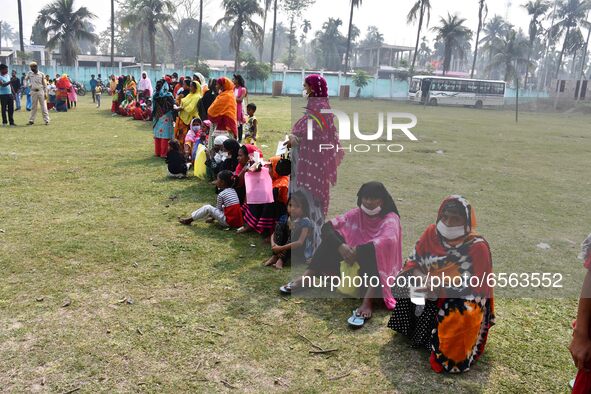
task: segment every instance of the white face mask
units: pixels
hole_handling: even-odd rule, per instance
[[[304,89],[302,92],[302,97],[306,98],[307,96],[308,98],[308,94],[307,90]]]
[[[360,207],[363,212],[369,216],[374,216],[378,215],[381,211],[381,206],[377,206],[377,207],[371,210],[366,207],[365,207],[362,203]]]
[[[440,220],[437,224],[437,231],[445,238],[449,240],[454,240],[463,237],[466,233],[464,226],[449,227],[444,222]]]

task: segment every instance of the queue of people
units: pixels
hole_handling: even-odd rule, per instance
[[[402,255],[402,228],[400,214],[392,196],[381,182],[364,182],[352,203],[352,209],[327,221],[331,187],[336,184],[338,168],[343,158],[342,150],[318,152],[318,143],[340,144],[334,118],[328,115],[323,123],[312,122],[313,133],[308,133],[308,120],[311,114],[330,108],[327,82],[320,74],[306,77],[304,87],[308,97],[307,112],[294,125],[285,146],[287,153],[265,158],[257,143],[259,124],[256,118],[256,103],[244,105],[247,94],[242,76],[205,81],[198,76],[180,78],[176,75],[168,75],[156,82],[152,98],[153,112],[154,154],[167,160],[169,177],[185,178],[192,167],[195,176],[213,184],[217,195],[216,201],[197,208],[188,216],[179,218],[180,224],[189,225],[200,220],[235,230],[236,234],[255,232],[269,242],[269,256],[262,266],[281,269],[288,265],[302,267],[303,274],[280,287],[279,291],[286,296],[310,291],[305,279],[347,274],[376,279],[358,288],[343,286],[329,291],[360,300],[359,306],[353,310],[346,322],[353,328],[363,327],[371,318],[375,308],[382,307],[392,312],[388,327],[408,337],[413,347],[426,348],[431,354],[429,359],[432,369],[438,372],[466,372],[483,354],[490,328],[495,323],[493,290],[484,286],[444,287],[436,292],[420,286],[396,288],[391,283],[411,277],[425,278],[442,273],[451,276],[474,276],[493,271],[489,244],[477,231],[474,209],[462,196],[450,196],[443,201],[432,224],[428,225],[410,257],[404,262]]]

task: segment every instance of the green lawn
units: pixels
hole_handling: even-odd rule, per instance
[[[512,112],[458,108],[427,108],[399,103],[356,101],[345,104],[367,110],[381,108],[418,115],[417,143],[397,138],[405,147],[404,153],[384,155],[348,154],[339,171],[340,182],[333,192],[332,215],[354,207],[356,190],[363,181],[382,180],[396,198],[404,231],[404,255],[408,255],[421,232],[434,220],[439,203],[449,193],[463,193],[475,206],[480,231],[490,243],[496,272],[561,272],[564,289],[523,293],[497,290],[496,304],[497,326],[492,327],[485,355],[471,372],[458,376],[432,373],[426,352],[410,349],[405,339],[385,327],[390,313],[380,309],[361,331],[348,330],[345,320],[357,303],[352,300],[284,299],[276,289],[289,278],[289,270],[278,272],[260,266],[271,250],[257,235],[240,236],[200,222],[184,228],[175,220],[202,204],[215,202],[212,187],[194,179],[166,180],[163,160],[154,157],[150,124],[109,115],[107,96],[100,112],[84,96],[76,111],[52,115],[52,124],[46,128],[39,117],[34,127],[0,128],[0,389],[7,392],[116,392],[244,391],[373,392],[567,392],[567,383],[576,372],[566,348],[584,269],[576,258],[579,243],[589,231],[590,179],[584,175],[591,151],[588,116],[523,113],[517,126]],[[290,128],[290,101],[286,98],[254,97],[266,154]],[[299,334],[324,347],[340,349],[329,355],[309,355],[310,346]],[[24,112],[16,115],[18,125],[27,123]],[[552,245],[546,252],[536,247],[541,241]]]

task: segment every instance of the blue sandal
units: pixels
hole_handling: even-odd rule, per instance
[[[371,318],[372,317],[365,317],[358,315],[358,313],[357,309],[352,311],[352,315],[347,321],[349,325],[353,328],[360,328],[364,326],[365,322]]]

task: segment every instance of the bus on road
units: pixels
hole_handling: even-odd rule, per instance
[[[505,81],[486,80],[433,76],[413,76],[409,86],[409,102],[426,103],[433,106],[440,105],[449,105],[472,106],[476,108],[481,108],[485,106],[500,106],[504,104],[504,97],[506,85]]]

